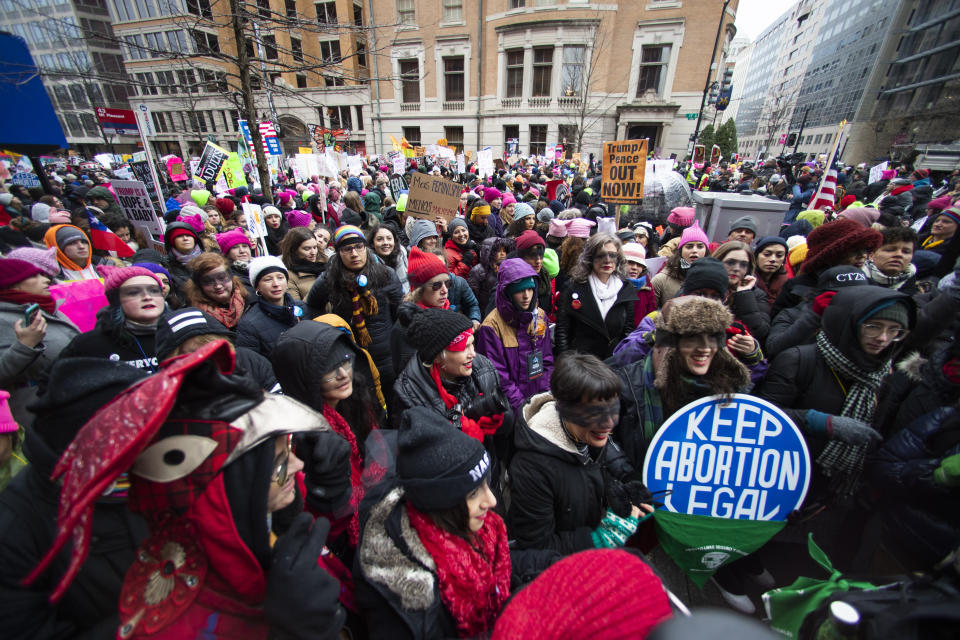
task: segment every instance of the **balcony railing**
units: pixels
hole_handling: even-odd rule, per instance
[[[562,96],[558,97],[558,107],[565,108],[575,108],[581,106],[582,98],[579,96]]]
[[[530,97],[528,100],[528,106],[531,108],[548,108],[551,106],[552,98],[548,96],[544,97]]]
[[[518,97],[503,98],[501,102],[503,108],[520,108],[522,98]]]
[[[401,103],[400,108],[401,112],[414,112],[420,110],[420,102],[414,103]]]
[[[446,111],[463,111],[465,107],[464,101],[451,101],[449,102],[443,102],[443,109]]]

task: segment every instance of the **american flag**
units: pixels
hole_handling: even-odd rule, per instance
[[[837,134],[833,148],[827,162],[827,171],[817,191],[811,199],[807,210],[822,210],[826,207],[836,208],[835,194],[837,185],[837,170],[835,164],[841,146],[846,120],[840,122],[840,128]]]

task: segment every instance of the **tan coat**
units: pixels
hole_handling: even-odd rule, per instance
[[[298,272],[290,269],[288,279],[287,292],[291,294],[296,300],[305,300],[309,292],[317,277],[316,275],[304,272]]]

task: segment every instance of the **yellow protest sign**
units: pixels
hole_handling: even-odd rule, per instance
[[[298,152],[301,154],[309,155],[313,153],[312,148],[310,147],[298,147]]]
[[[645,139],[605,142],[603,146],[602,167],[601,199],[608,204],[636,204],[642,199],[648,141]]]
[[[446,138],[441,138],[437,140],[436,144],[440,146],[448,146],[448,142]]]

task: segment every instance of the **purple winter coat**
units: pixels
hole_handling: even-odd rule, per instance
[[[530,265],[518,258],[504,260],[500,266],[495,298],[496,307],[484,320],[476,335],[476,349],[493,363],[500,377],[502,389],[515,412],[519,412],[526,400],[536,394],[548,391],[553,367],[552,341],[543,310],[538,308],[534,311],[540,318],[543,330],[541,335],[531,336],[527,330],[533,320],[533,311],[517,312],[505,291],[509,284],[527,277],[535,278],[536,274]],[[532,380],[528,375],[528,356],[536,350],[542,354],[543,372]]]

